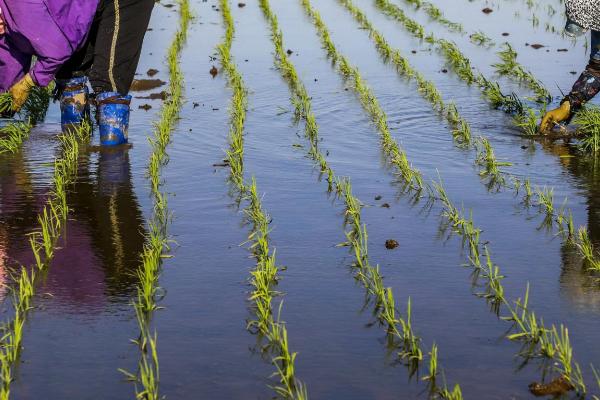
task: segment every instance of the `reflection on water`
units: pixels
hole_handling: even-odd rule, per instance
[[[571,175],[577,179],[585,194],[587,207],[587,227],[591,241],[596,249],[600,248],[600,161],[595,157],[582,155],[575,146],[558,142],[548,143],[543,143],[544,149],[554,155],[558,156],[562,167]],[[562,245],[562,268],[560,280],[561,293],[574,305],[588,309],[595,312],[600,312],[600,289],[597,276],[585,270],[580,254],[572,246]]]
[[[40,291],[51,295],[54,301],[68,309],[103,309],[107,303],[117,301],[128,302],[136,279],[134,273],[137,266],[144,239],[144,228],[142,214],[133,190],[128,148],[113,149],[91,149],[81,156],[78,179],[67,195],[70,215],[52,265]],[[7,157],[0,163],[0,247],[1,265],[0,279],[6,280],[6,266],[31,265],[33,260],[26,235],[37,228],[37,214],[44,204],[48,185],[34,185],[30,175],[44,165],[27,166],[26,160],[28,154],[21,152]]]

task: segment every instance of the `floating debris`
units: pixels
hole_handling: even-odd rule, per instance
[[[391,250],[396,248],[400,245],[399,244],[396,240],[392,239],[387,239],[385,243],[385,247],[389,250]]]

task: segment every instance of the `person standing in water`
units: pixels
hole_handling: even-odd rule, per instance
[[[154,0],[29,0],[0,0],[0,92],[10,92],[13,99],[13,110],[18,112],[26,101],[33,86],[46,86],[56,78],[57,96],[60,100],[62,129],[80,123],[90,116],[90,103],[96,104],[101,145],[116,145],[128,142],[128,132],[131,97],[128,93],[139,61],[142,45],[154,5]],[[94,90],[92,95],[89,91],[89,85]],[[36,62],[32,65],[33,56]]]
[[[573,114],[600,91],[600,0],[565,0],[567,19],[565,30],[566,34],[573,37],[581,36],[591,29],[591,51],[589,63],[584,71],[579,77],[573,86],[569,94],[563,98],[559,107],[547,112],[542,119],[539,130],[543,133],[547,132],[553,128],[555,124],[565,121],[569,121]]]

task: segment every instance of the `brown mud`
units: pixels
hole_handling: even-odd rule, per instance
[[[130,88],[130,90],[134,92],[147,91],[155,89],[163,86],[167,83],[159,79],[134,79]]]
[[[563,395],[570,391],[574,390],[574,387],[568,379],[564,375],[556,378],[548,383],[542,383],[534,382],[529,385],[529,389],[532,394],[537,397],[548,396],[555,396],[555,397]]]

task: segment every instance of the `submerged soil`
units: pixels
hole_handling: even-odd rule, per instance
[[[244,159],[246,178],[255,177],[264,207],[271,217],[270,236],[280,267],[281,317],[286,323],[291,351],[297,352],[296,374],[307,386],[310,398],[355,400],[428,398],[421,371],[412,377],[389,344],[352,272],[353,256],[344,245],[344,205],[327,193],[327,184],[306,154],[302,125],[295,124],[288,87],[274,67],[271,37],[257,1],[231,8],[236,27],[232,53],[249,90]],[[255,265],[245,245],[249,229],[228,184],[228,112],[231,93],[224,73],[206,73],[219,67],[215,48],[224,35],[218,2],[193,0],[195,17],[181,60],[185,81],[185,102],[171,146],[163,177],[171,214],[172,258],[165,259],[160,279],[161,300],[152,325],[158,336],[161,393],[169,399],[273,399],[274,369],[256,336],[247,331],[250,269]],[[465,399],[532,399],[534,394],[559,395],[568,389],[551,374],[542,380],[539,362],[522,365],[519,344],[503,339],[509,326],[489,309],[473,285],[459,238],[449,236],[439,217],[442,209],[413,201],[383,159],[378,132],[345,82],[335,73],[298,1],[271,2],[284,36],[284,46],[311,96],[322,139],[319,146],[338,175],[351,178],[353,193],[363,202],[362,216],[369,232],[369,257],[395,295],[396,306],[402,312],[410,298],[413,328],[428,349],[435,342],[447,382],[460,384]],[[135,372],[140,351],[131,341],[139,333],[133,307],[137,269],[152,206],[146,169],[151,149],[148,141],[165,95],[144,93],[133,101],[129,137],[134,146],[108,151],[95,147],[81,155],[79,179],[67,196],[72,216],[24,332],[24,348],[11,390],[13,399],[132,399],[136,392],[118,368]],[[387,114],[392,134],[427,180],[441,179],[455,204],[471,214],[503,275],[507,299],[522,297],[529,285],[531,306],[548,326],[564,323],[590,391],[597,394],[590,363],[600,364],[600,284],[582,268],[580,256],[545,228],[538,208],[526,208],[512,192],[488,190],[473,165],[475,153],[455,147],[451,131],[423,99],[414,84],[399,78],[394,68],[382,62],[369,37],[337,1],[313,0],[339,49],[357,66]],[[507,170],[539,187],[552,187],[557,208],[567,198],[576,226],[586,226],[596,247],[600,246],[600,184],[597,159],[578,154],[575,141],[527,139],[521,136],[505,113],[490,108],[477,89],[463,83],[430,45],[415,39],[367,0],[354,0],[393,47],[401,49],[417,70],[436,84],[446,101],[454,100],[476,135],[486,135],[500,160],[513,163]],[[457,43],[478,70],[492,77],[502,42],[510,41],[521,63],[548,87],[558,102],[588,61],[584,39],[574,43],[545,27],[563,27],[564,17],[559,0],[535,0],[532,9],[524,1],[432,0],[449,20],[461,22],[466,33],[453,33],[403,0],[396,2],[428,30]],[[8,268],[32,262],[27,235],[36,227],[38,214],[50,186],[61,116],[55,103],[18,154],[0,154],[0,279],[10,285]],[[132,90],[155,90],[169,80],[164,62],[177,19],[174,8],[156,7],[137,71],[153,76],[137,82]],[[503,92],[531,96],[524,85],[499,77]],[[475,46],[468,36],[481,30],[493,40],[494,46]],[[525,43],[544,44],[537,50]]]

